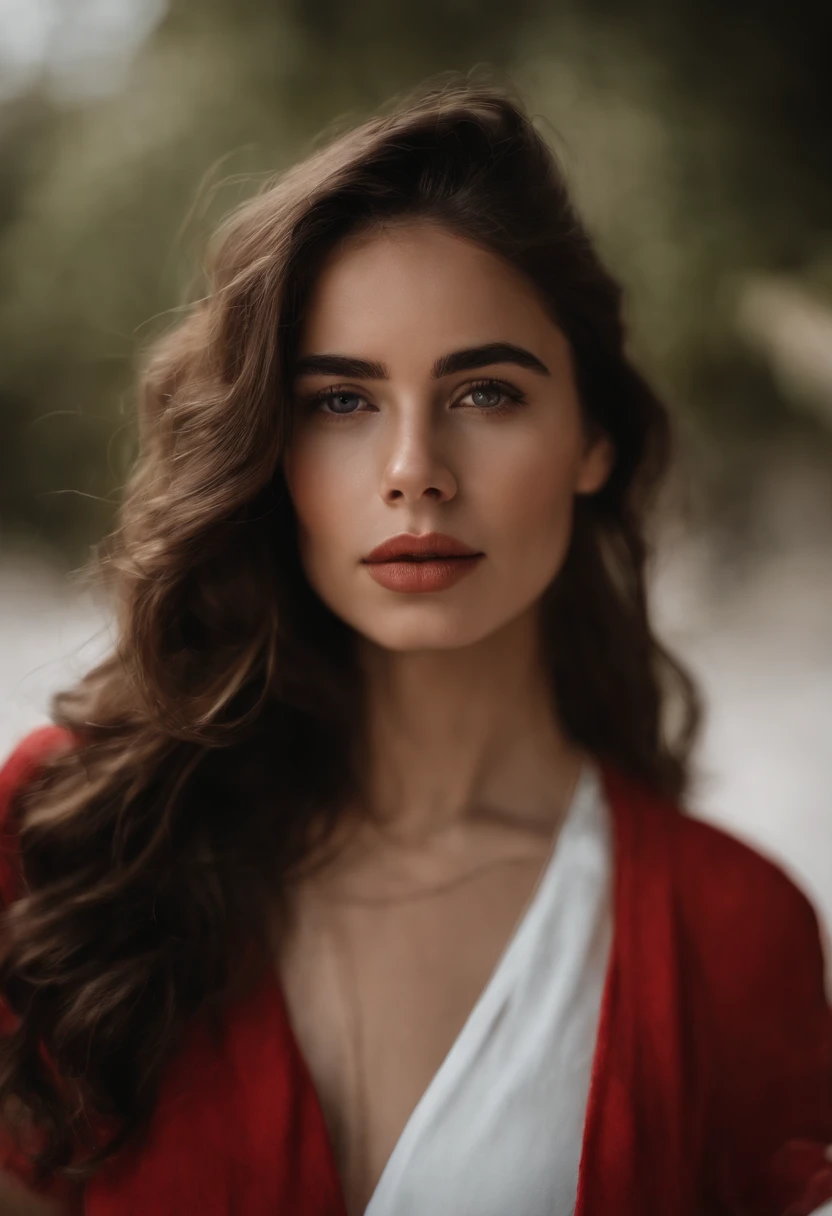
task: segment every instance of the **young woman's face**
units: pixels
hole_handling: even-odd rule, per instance
[[[301,557],[309,581],[329,608],[366,638],[394,651],[449,648],[475,643],[533,609],[562,566],[570,539],[574,495],[596,491],[611,467],[611,448],[605,438],[590,444],[584,434],[568,344],[522,275],[495,255],[427,221],[412,221],[373,235],[354,236],[330,255],[316,280],[302,324],[294,384],[296,428],[285,457],[286,480],[298,519]],[[379,544],[397,535],[442,533],[481,556],[442,563],[369,564],[364,560]]]

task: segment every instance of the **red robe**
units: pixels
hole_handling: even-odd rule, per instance
[[[824,991],[824,964],[816,915],[807,899],[777,866],[728,834],[691,817],[609,766],[601,769],[613,817],[615,860],[614,934],[589,1095],[575,1216],[806,1216],[832,1197],[832,1013]],[[317,1094],[292,1033],[277,979],[267,979],[230,1014],[221,1046],[195,1021],[181,1050],[169,1062],[148,1137],[139,1147],[127,1147],[81,1190],[55,1186],[53,1194],[71,1195],[72,1210],[90,1216],[346,1216],[334,1162]],[[43,727],[26,736],[0,770],[0,823],[11,792],[31,778],[42,755],[66,737],[58,727]],[[6,902],[19,890],[13,839],[7,831],[0,854],[0,889]],[[27,1180],[26,1163],[5,1143],[0,1158],[6,1169]]]

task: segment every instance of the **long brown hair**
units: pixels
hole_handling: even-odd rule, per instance
[[[24,1109],[42,1134],[39,1173],[82,1178],[148,1124],[163,1066],[195,1014],[220,1013],[250,964],[268,965],[267,918],[288,872],[301,863],[360,785],[354,742],[361,728],[361,686],[349,628],[324,606],[303,576],[280,460],[292,426],[290,382],[298,325],[321,259],[359,225],[427,216],[506,258],[524,273],[571,344],[585,421],[612,437],[615,467],[603,490],[577,502],[572,543],[563,569],[543,599],[545,655],[562,724],[579,745],[674,801],[683,797],[698,717],[695,686],[651,630],[645,595],[646,515],[669,462],[668,412],[625,354],[620,288],[599,260],[575,210],[556,159],[524,110],[504,87],[455,76],[422,87],[355,128],[335,135],[230,215],[209,250],[210,289],[151,351],[139,382],[139,459],[128,481],[116,528],[99,548],[96,567],[116,606],[117,642],[113,654],[52,702],[52,719],[72,733],[75,746],[53,757],[14,803],[25,888],[3,915],[0,992],[21,1022],[0,1044],[0,1101]],[[96,1147],[87,1130],[93,1113],[117,1129]],[[40,1048],[47,1050],[58,1077],[42,1067]]]

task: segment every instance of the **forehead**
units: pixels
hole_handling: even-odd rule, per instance
[[[545,360],[544,349],[551,358],[562,337],[530,281],[516,267],[498,255],[434,223],[420,220],[399,223],[382,230],[354,235],[332,251],[315,279],[302,320],[298,354],[333,352],[389,357],[393,348],[433,358],[437,352],[486,341],[500,340],[530,347]]]

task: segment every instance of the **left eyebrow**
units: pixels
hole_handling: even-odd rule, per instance
[[[495,342],[456,351],[438,358],[431,369],[431,378],[438,379],[457,373],[502,363],[511,363],[546,376],[551,374],[545,364],[529,350],[509,343]],[[385,364],[348,356],[324,354],[311,354],[299,360],[295,368],[295,377],[314,374],[346,376],[355,378],[385,380],[390,378],[390,372]]]

